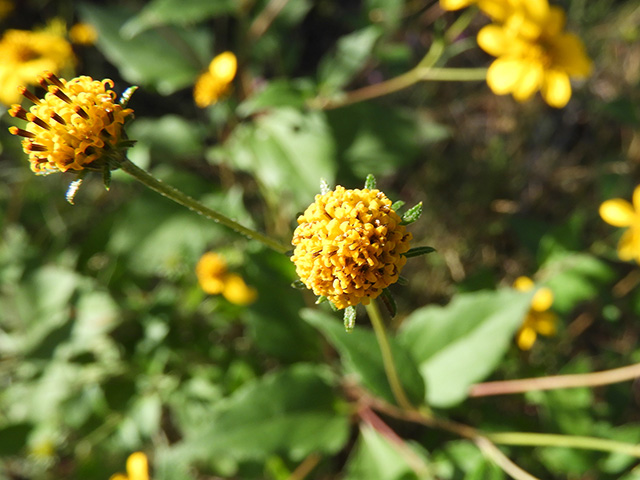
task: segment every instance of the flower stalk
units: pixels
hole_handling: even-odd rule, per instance
[[[279,253],[286,253],[289,249],[289,247],[261,233],[244,226],[220,213],[206,206],[172,186],[163,182],[133,163],[126,157],[119,162],[120,169],[127,173],[142,183],[149,188],[203,216],[223,225],[248,238],[259,242]]]
[[[401,384],[391,350],[389,342],[379,309],[375,300],[366,305],[366,309],[373,327],[380,349],[386,375],[391,389],[395,399],[402,408],[409,411],[415,410],[415,408],[408,399],[406,394]]]

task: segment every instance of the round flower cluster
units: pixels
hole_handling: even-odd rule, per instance
[[[23,149],[29,156],[32,171],[42,174],[88,169],[100,170],[104,164],[99,160],[108,157],[109,152],[117,149],[123,134],[122,129],[125,119],[133,113],[133,109],[125,109],[117,102],[112,81],[108,79],[98,81],[86,76],[77,77],[69,81],[57,78],[53,73],[47,73],[40,80],[40,84],[48,91],[41,100],[22,86],[21,90],[23,95],[34,103],[28,112],[20,105],[13,105],[8,113],[13,116],[29,122],[24,129],[13,127],[9,129],[12,134],[24,137]]]
[[[397,281],[401,270],[407,260],[403,254],[408,251],[411,234],[406,232],[400,217],[391,207],[392,202],[378,189],[349,190],[337,185],[335,190],[315,197],[315,201],[299,218],[292,242],[295,248],[292,258],[299,276],[303,283],[317,295],[326,297],[335,307],[342,309],[362,303],[367,304],[382,293],[383,289]]]

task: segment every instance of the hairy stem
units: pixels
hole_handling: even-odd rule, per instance
[[[370,318],[380,349],[386,375],[394,397],[398,403],[403,409],[411,411],[415,409],[409,401],[399,379],[397,371],[384,325],[379,309],[375,300],[366,305],[367,312]]]
[[[480,383],[472,386],[469,393],[470,397],[477,397],[521,393],[529,391],[584,387],[592,387],[622,382],[632,380],[640,377],[640,363],[624,367],[598,372],[579,374],[563,375],[505,381],[499,381]]]
[[[121,169],[151,189],[187,208],[229,228],[253,240],[257,240],[266,246],[280,253],[286,253],[289,249],[289,247],[259,232],[253,230],[242,225],[220,213],[202,204],[193,198],[185,194],[179,190],[163,182],[144,170],[137,166],[128,159],[125,158],[120,161],[119,165]]]

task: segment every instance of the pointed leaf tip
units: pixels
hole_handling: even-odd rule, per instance
[[[364,188],[370,190],[372,190],[376,188],[376,180],[373,174],[368,174],[365,181]]]

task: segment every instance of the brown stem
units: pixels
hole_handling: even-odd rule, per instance
[[[528,391],[561,389],[566,388],[589,387],[599,386],[628,381],[640,377],[640,363],[624,367],[595,373],[563,375],[505,381],[499,381],[480,383],[472,386],[469,393],[469,397],[476,397],[502,395],[506,394],[523,393]]]

